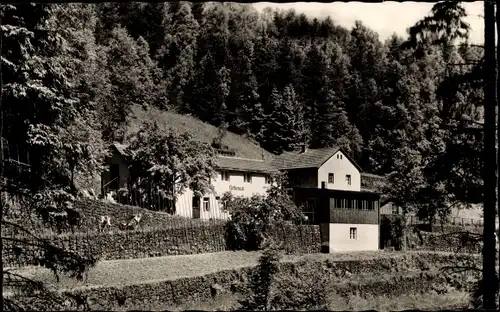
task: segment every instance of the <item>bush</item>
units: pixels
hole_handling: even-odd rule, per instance
[[[262,310],[266,311],[270,309],[270,304],[272,300],[273,292],[272,290],[275,276],[280,271],[280,255],[275,246],[265,249],[263,256],[259,259],[259,263],[255,270],[250,275],[250,286],[249,284],[250,292],[246,299],[240,300],[241,308],[244,310]]]
[[[226,240],[228,244],[228,249],[233,250],[247,250],[249,251],[261,249],[266,241],[273,238],[271,234],[272,230],[285,225],[287,221],[292,223],[303,218],[301,211],[294,203],[288,194],[288,189],[284,188],[286,177],[282,174],[276,174],[271,176],[271,185],[267,192],[266,196],[255,195],[250,198],[235,197],[230,193],[225,193],[222,198],[222,203],[225,211],[229,211],[231,217],[226,228]]]
[[[380,228],[382,243],[384,247],[389,245],[397,250],[402,250],[403,248],[406,224],[404,218],[398,215],[386,215],[382,217]]]
[[[276,292],[273,297],[271,304],[272,310],[325,310],[327,305],[327,299],[334,293],[334,289],[329,289],[328,278],[326,275],[318,279],[305,279],[301,276],[288,274],[284,274],[278,278],[276,287],[275,288]]]

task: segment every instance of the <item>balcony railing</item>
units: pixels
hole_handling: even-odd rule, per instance
[[[359,224],[379,224],[378,211],[376,210],[368,210],[350,209],[346,209],[330,208],[329,222],[332,223]]]

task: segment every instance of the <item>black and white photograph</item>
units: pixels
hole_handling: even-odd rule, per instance
[[[500,308],[499,241],[500,155],[497,150],[500,127],[500,0],[468,1],[208,2],[1,2],[0,9],[0,198],[1,215],[2,311],[385,311],[496,310]]]

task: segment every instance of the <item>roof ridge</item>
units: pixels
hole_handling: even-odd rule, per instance
[[[240,157],[236,157],[226,156],[218,155],[218,158],[235,159],[242,160],[246,160],[260,162],[266,162],[266,160],[258,159],[246,158]]]

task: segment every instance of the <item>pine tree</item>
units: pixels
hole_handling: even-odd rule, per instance
[[[187,95],[188,93],[189,112],[195,114],[202,120],[209,122],[215,126],[219,126],[225,122],[228,114],[227,103],[227,99],[230,93],[231,83],[231,70],[223,66],[218,69],[212,53],[208,52],[202,59],[195,72],[195,76],[189,85]]]
[[[166,15],[163,21],[164,33],[165,35],[163,45],[157,52],[156,57],[169,83],[167,87],[169,90],[169,102],[176,107],[183,108],[185,105],[185,90],[193,75],[195,64],[197,45],[197,40],[199,33],[199,25],[192,13],[190,4],[186,2],[180,2],[178,3],[167,3],[165,11]]]
[[[265,143],[266,148],[274,153],[279,154],[285,151],[291,151],[296,149],[302,144],[307,144],[307,135],[302,108],[298,102],[293,86],[289,85],[284,88],[282,95],[274,88],[270,98],[270,102],[274,109],[267,120],[265,127],[266,134]]]
[[[122,27],[118,27],[113,29],[106,45],[107,64],[109,71],[109,82],[111,90],[110,95],[111,99],[106,103],[110,104],[100,108],[103,121],[104,133],[106,140],[114,141],[113,140],[121,141],[125,132],[126,120],[130,113],[132,106],[137,105],[145,107],[149,105],[159,105],[156,98],[158,88],[155,84],[154,80],[155,66],[149,55],[149,48],[147,43],[141,38],[135,40],[128,34],[126,29]]]
[[[256,78],[253,72],[252,68],[254,56],[252,43],[246,40],[238,40],[238,38],[233,38],[232,43],[236,51],[233,55],[232,60],[233,66],[232,70],[231,87],[228,102],[232,104],[229,108],[233,113],[234,118],[231,118],[230,129],[235,132],[241,134],[247,134],[254,138],[258,137],[262,127],[263,118],[264,119],[262,106],[259,100],[258,88]]]

